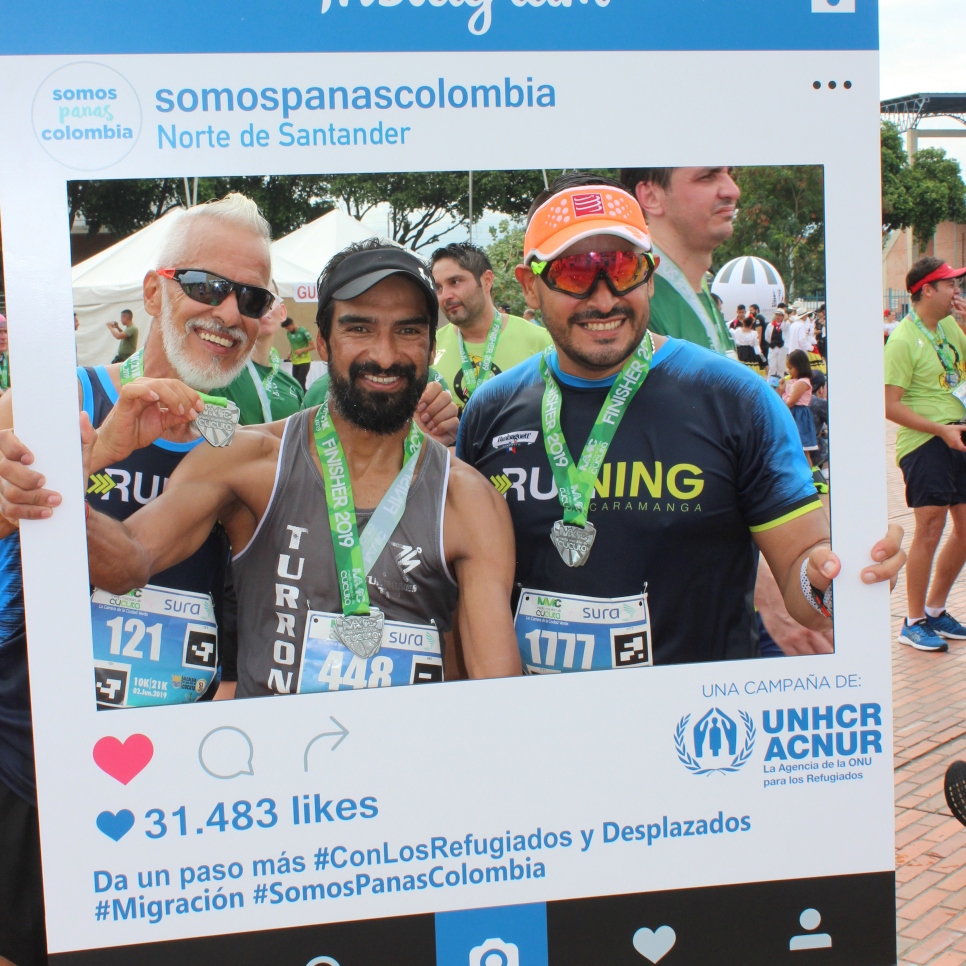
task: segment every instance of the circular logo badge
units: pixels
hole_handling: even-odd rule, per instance
[[[32,118],[35,134],[44,150],[55,160],[72,169],[91,171],[106,168],[118,162],[131,151],[141,131],[141,109],[135,90],[122,75],[107,66],[91,62],[78,62],[61,67],[48,76],[37,91],[33,103]]]

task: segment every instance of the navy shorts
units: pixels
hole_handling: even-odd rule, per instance
[[[946,506],[966,504],[966,454],[952,449],[939,437],[932,437],[929,441],[921,445],[901,459],[900,464],[905,483],[907,506],[913,508],[929,506]]]

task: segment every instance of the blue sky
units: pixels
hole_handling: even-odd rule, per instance
[[[966,2],[962,0],[880,0],[880,84],[882,99],[920,92],[966,92]],[[945,148],[948,154],[957,158],[966,174],[966,138],[920,141],[920,147],[933,146]],[[954,119],[944,119],[927,125],[942,128],[960,127]]]

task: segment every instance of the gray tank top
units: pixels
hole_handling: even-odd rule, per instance
[[[308,611],[342,613],[322,475],[311,455],[309,431],[315,408],[297,413],[288,419],[281,444],[274,489],[268,507],[250,543],[233,560],[233,575],[238,601],[238,698],[296,692]],[[427,437],[418,473],[410,489],[404,514],[367,578],[370,603],[383,611],[387,620],[434,626],[441,632],[450,630],[459,590],[446,565],[442,545],[442,525],[449,470],[449,452],[443,445]],[[357,509],[358,526],[361,532],[373,512]]]

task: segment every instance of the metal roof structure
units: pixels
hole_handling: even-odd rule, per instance
[[[881,101],[880,110],[882,118],[896,124],[900,132],[907,132],[917,128],[922,119],[936,117],[952,117],[966,127],[966,93],[917,93]]]

